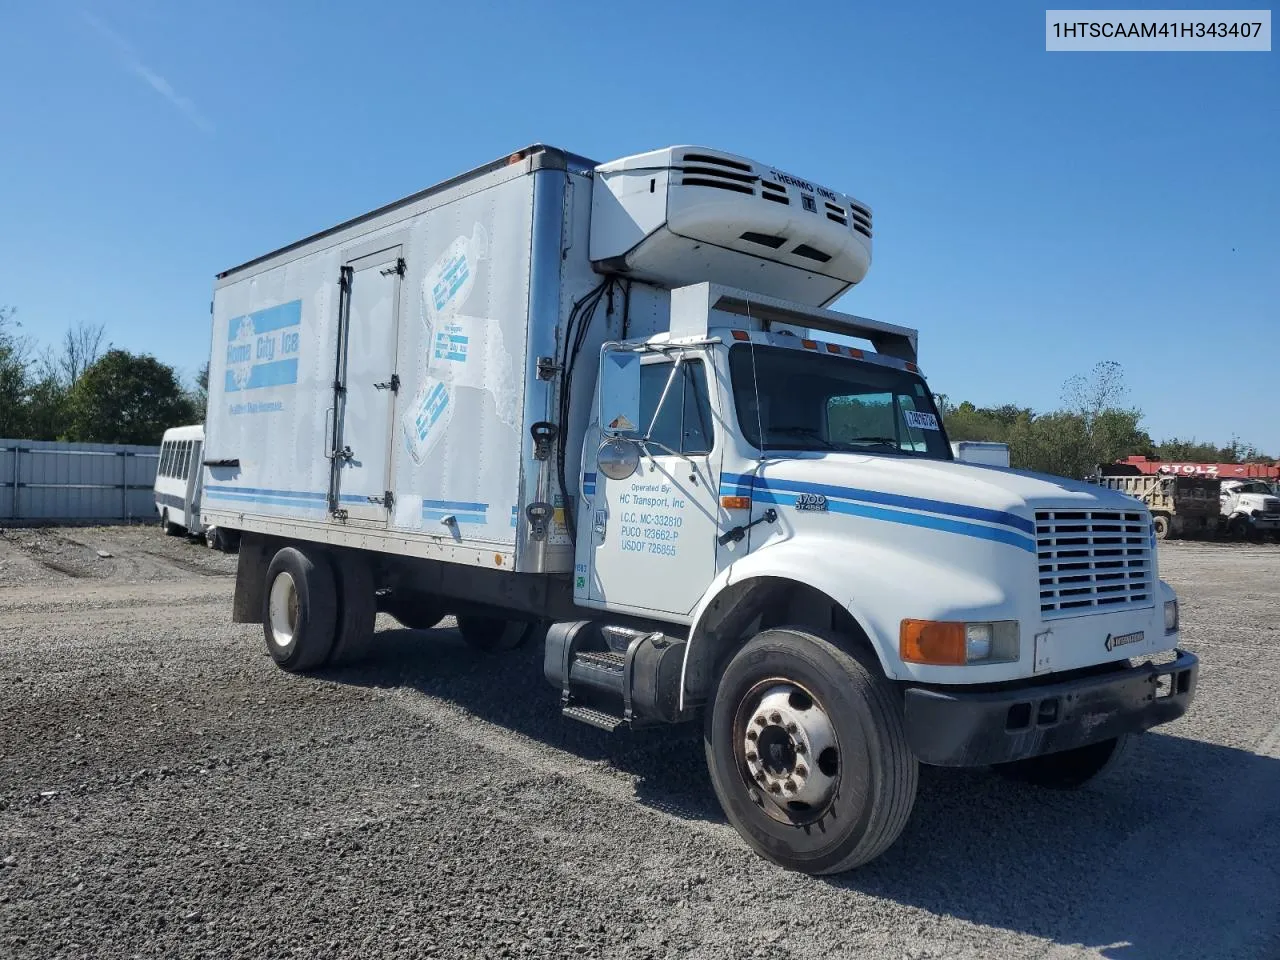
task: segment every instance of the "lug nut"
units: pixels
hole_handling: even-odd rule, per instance
[[[747,732],[746,736],[748,740],[752,741],[756,741],[758,738],[758,734],[756,730],[752,729]]]
[[[770,716],[770,721],[774,724],[781,724],[781,714],[775,711]]]
[[[798,754],[804,754],[807,749],[803,741],[797,741],[794,745],[795,752]]]
[[[762,782],[766,780],[767,776],[764,770],[760,770],[755,773],[755,780]]]
[[[785,789],[788,793],[793,793],[797,790],[797,785],[793,779],[788,779],[784,785]]]
[[[773,793],[778,793],[782,791],[780,785],[776,783],[770,783],[769,787],[769,791]]]
[[[788,733],[793,734],[797,733],[799,727],[793,722],[788,722],[786,725],[786,729]]]
[[[746,759],[749,761],[754,761],[758,759],[758,754],[754,750],[746,752]]]
[[[754,722],[758,725],[762,727],[767,725],[767,719],[762,715],[760,715],[755,718]]]
[[[798,765],[795,769],[795,775],[802,778],[807,776],[808,772],[807,768],[802,765]]]

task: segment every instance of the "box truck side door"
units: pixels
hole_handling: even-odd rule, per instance
[[[592,514],[585,525],[591,536],[590,604],[596,607],[686,615],[692,611],[716,572],[720,452],[715,450],[715,435],[706,364],[698,355],[686,355],[677,366],[675,354],[645,356],[640,371],[640,431],[650,436],[636,472],[624,480],[611,480],[601,471],[586,476],[583,491],[590,497]]]
[[[392,421],[399,384],[396,372],[396,349],[402,276],[405,270],[400,245],[348,262],[343,269],[344,288],[338,339],[338,347],[330,508],[343,518],[386,524],[392,504],[388,502]]]

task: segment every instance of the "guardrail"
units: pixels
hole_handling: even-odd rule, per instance
[[[159,446],[77,443],[0,439],[0,525],[69,522],[117,522],[152,518],[155,512],[153,490],[159,455]]]

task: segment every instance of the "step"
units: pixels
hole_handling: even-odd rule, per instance
[[[626,725],[622,718],[587,706],[579,705],[572,705],[562,708],[562,715],[608,732],[613,732]]]

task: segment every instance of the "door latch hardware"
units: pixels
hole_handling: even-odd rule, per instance
[[[398,258],[396,264],[385,268],[380,271],[381,276],[388,276],[395,275],[403,277],[406,271],[406,261],[402,258]]]
[[[535,443],[534,458],[543,462],[551,457],[551,447],[558,434],[558,429],[555,424],[545,421],[534,422],[530,427],[530,433]]]
[[[381,497],[377,496],[370,496],[366,497],[367,502],[375,504],[383,504],[388,510],[392,508],[394,500],[392,491],[387,490]]]
[[[759,517],[747,524],[733,527],[718,538],[717,542],[722,546],[726,545],[731,542],[736,543],[743,539],[750,528],[762,523],[774,523],[777,519],[777,512],[770,507]]]
[[[345,446],[340,450],[331,451],[329,458],[348,462],[352,461],[354,458],[353,452],[349,446]]]
[[[400,387],[400,379],[398,374],[392,374],[391,378],[387,381],[381,382],[375,382],[373,385],[375,389],[382,390],[387,389],[397,394]]]
[[[536,502],[528,505],[525,511],[531,526],[530,539],[536,542],[547,540],[549,523],[554,514],[554,509],[551,504],[543,502]]]
[[[544,381],[552,381],[561,369],[552,356],[541,356],[537,358],[536,364],[537,378]]]

